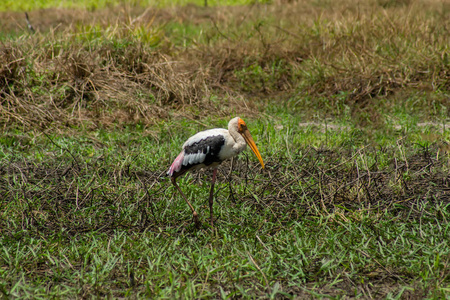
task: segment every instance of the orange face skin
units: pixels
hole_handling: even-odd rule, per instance
[[[241,119],[239,119],[238,122],[238,129],[239,133],[243,136],[246,142],[257,157],[260,162],[262,166],[262,168],[266,168],[265,167],[263,160],[257,147],[247,127],[245,122]]]
[[[247,127],[245,122],[243,122],[245,121],[239,118],[238,123],[238,129],[239,133],[241,133],[242,134],[246,129],[247,131]]]

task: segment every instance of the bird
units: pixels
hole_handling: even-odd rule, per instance
[[[211,226],[213,229],[213,201],[214,187],[217,175],[217,168],[222,162],[235,156],[245,150],[248,145],[257,157],[264,170],[265,166],[261,155],[250,133],[244,120],[239,117],[235,117],[228,122],[228,129],[219,128],[211,129],[199,132],[189,138],[182,146],[182,150],[171,165],[167,173],[170,178],[172,183],[185,200],[192,212],[195,225],[199,228],[200,222],[197,213],[177,183],[176,179],[189,171],[205,168],[213,169],[209,199],[210,217]]]

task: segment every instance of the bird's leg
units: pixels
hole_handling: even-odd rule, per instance
[[[210,217],[211,227],[213,227],[213,202],[214,188],[217,172],[217,168],[215,168],[213,172],[212,184],[211,185],[209,201],[210,211]]]
[[[188,205],[191,209],[193,214],[193,219],[196,226],[197,227],[199,227],[200,224],[197,213],[194,208],[188,200],[186,196],[184,194],[181,189],[176,182],[176,178],[174,177],[172,177],[171,180],[173,184],[177,189],[180,193]]]

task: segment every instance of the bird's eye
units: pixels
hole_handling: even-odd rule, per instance
[[[238,129],[240,133],[244,132],[246,129],[247,128],[245,122],[241,119],[239,119],[238,124]]]

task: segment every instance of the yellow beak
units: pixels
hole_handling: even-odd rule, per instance
[[[244,138],[246,142],[254,153],[260,162],[262,166],[262,168],[266,168],[265,167],[263,160],[259,151],[248,129],[247,129],[243,131],[242,135]]]

